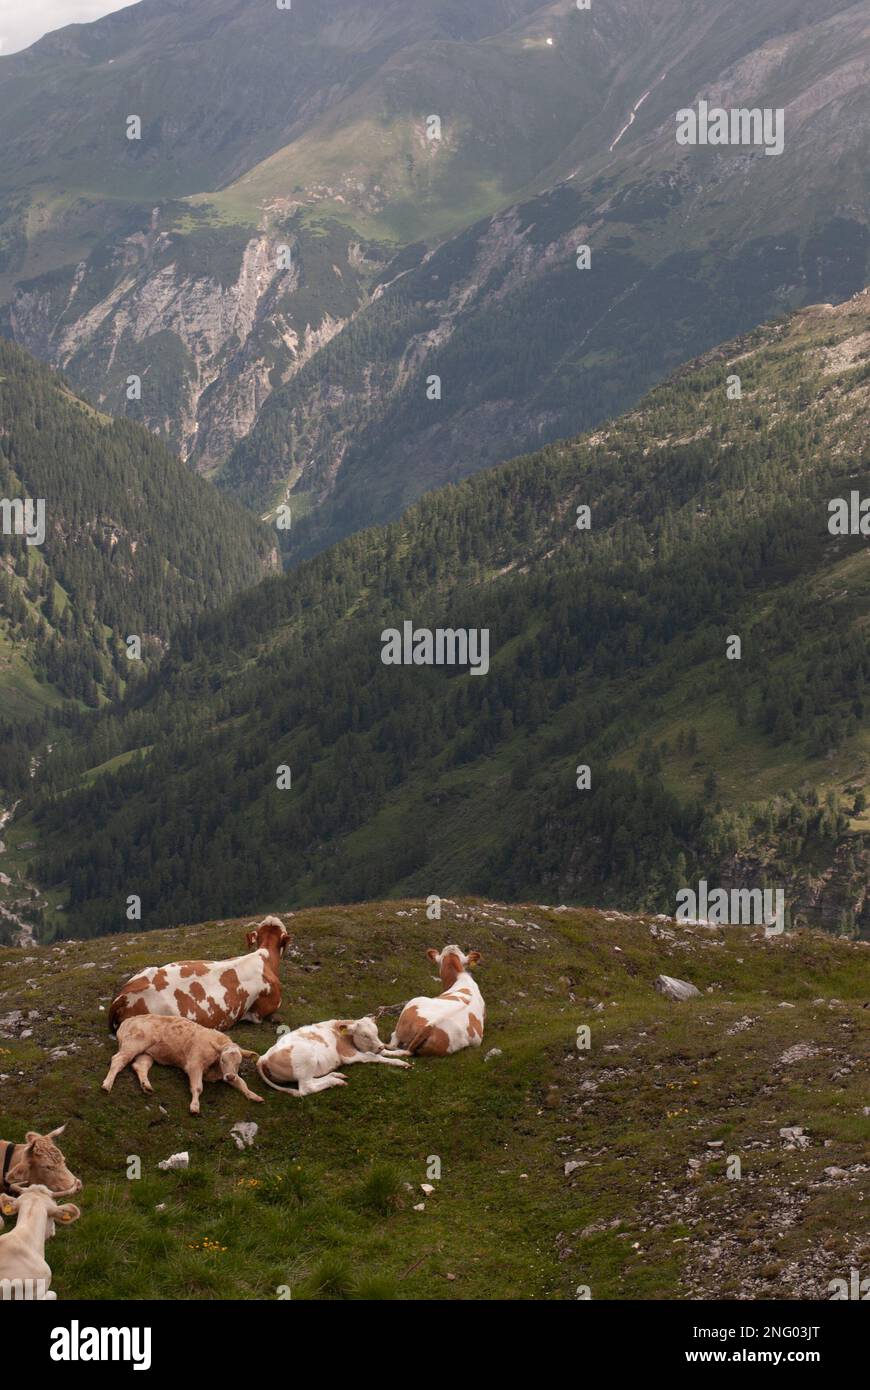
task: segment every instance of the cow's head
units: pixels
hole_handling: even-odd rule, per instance
[[[259,1055],[256,1051],[241,1048],[236,1042],[230,1042],[222,1050],[218,1058],[219,1074],[222,1079],[238,1076],[244,1059],[258,1059]]]
[[[41,1185],[55,1195],[68,1195],[81,1191],[83,1184],[68,1168],[62,1152],[53,1141],[64,1132],[64,1125],[44,1135],[31,1131],[27,1133],[25,1145],[17,1148],[7,1174],[8,1186],[17,1189],[23,1189],[33,1185]]]
[[[251,949],[267,949],[270,953],[275,950],[280,958],[284,955],[291,941],[290,935],[278,917],[268,915],[256,928],[252,928],[247,934],[246,941]]]
[[[373,1016],[369,1016],[356,1020],[341,1021],[338,1026],[338,1030],[341,1035],[348,1038],[359,1052],[367,1052],[378,1053],[384,1051],[385,1045],[380,1039],[376,1022]]]
[[[18,1196],[0,1195],[0,1211],[5,1216],[10,1216],[39,1203],[45,1207],[47,1218],[46,1235],[51,1238],[55,1233],[55,1220],[65,1225],[70,1224],[81,1216],[81,1210],[72,1203],[58,1204],[52,1191],[45,1185],[32,1185],[22,1190]]]
[[[437,965],[442,983],[448,988],[452,985],[459,974],[474,967],[481,959],[480,952],[475,950],[465,953],[456,945],[447,945],[440,952],[431,947],[427,952],[427,957],[433,964]]]

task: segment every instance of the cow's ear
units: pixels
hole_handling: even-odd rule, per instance
[[[28,1131],[25,1137],[27,1144],[32,1148],[37,1140],[41,1137],[37,1132],[32,1131]]]
[[[257,941],[257,934],[256,930],[251,930],[246,935],[246,944],[250,947],[256,946]]]
[[[0,1197],[0,1213],[7,1216],[14,1215],[18,1208],[18,1199],[5,1194]]]
[[[76,1205],[69,1203],[54,1207],[52,1214],[53,1219],[63,1224],[70,1224],[81,1217],[81,1210]]]
[[[467,965],[472,966],[478,964],[482,959],[480,951],[473,950],[468,953],[466,959]]]
[[[338,1033],[341,1035],[348,1035],[351,1031],[352,1025],[345,1023],[340,1023],[338,1027]]]
[[[438,959],[439,953],[435,948],[429,948],[426,953],[427,957],[431,962],[435,963]]]

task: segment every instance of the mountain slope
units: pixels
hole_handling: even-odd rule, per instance
[[[332,0],[328,7],[311,0],[296,0],[290,9],[241,0],[145,0],[91,23],[70,25],[45,37],[29,49],[0,61],[0,107],[7,136],[0,161],[0,187],[12,190],[34,188],[33,165],[38,169],[36,187],[109,198],[167,197],[220,188],[301,133],[356,92],[405,51],[417,46],[449,42],[471,47],[541,6],[538,0],[480,0],[471,8],[452,0],[424,4],[405,0]],[[126,140],[126,121],[129,114],[141,115],[143,140]]]
[[[439,247],[418,268],[409,270],[265,404],[253,428],[230,456],[221,483],[255,506],[290,499],[301,519],[290,552],[303,556],[365,524],[394,518],[424,491],[592,425],[626,407],[676,364],[787,308],[823,299],[840,300],[863,288],[868,279],[868,154],[870,119],[863,76],[870,53],[866,8],[859,5],[800,24],[794,11],[776,11],[781,30],[770,36],[767,9],[742,34],[748,53],[720,66],[735,37],[721,23],[681,36],[681,49],[661,58],[664,77],[637,79],[637,92],[650,94],[613,150],[584,133],[554,188],[498,214]],[[675,143],[674,111],[704,97],[727,106],[783,106],[784,153],[771,159],[760,150],[681,147]],[[590,247],[591,267],[578,270],[577,247]],[[430,399],[431,378],[439,378],[438,398]]]
[[[10,731],[7,722],[56,706],[62,697],[95,706],[107,695],[117,696],[131,676],[158,663],[175,627],[261,578],[277,563],[270,536],[239,507],[219,497],[139,425],[112,420],[73,395],[62,380],[14,345],[0,341],[0,499],[44,504],[42,527],[33,527],[34,545],[14,532],[15,516],[0,518],[0,685],[4,739]],[[30,756],[21,742],[14,753],[6,746],[0,784],[6,790],[19,784],[8,759],[25,769]],[[129,661],[127,639],[133,635],[141,640],[141,660]]]
[[[700,878],[784,887],[792,917],[850,931],[868,929],[866,821],[860,799],[866,781],[867,553],[861,539],[828,533],[828,500],[860,489],[867,465],[866,429],[870,294],[840,307],[818,306],[726,346],[677,374],[632,413],[599,433],[513,462],[425,499],[394,526],[364,533],[247,594],[183,632],[151,684],[95,722],[92,747],[54,753],[52,787],[36,779],[18,833],[41,836],[41,880],[69,897],[64,929],[89,934],[121,927],[126,894],[139,891],[148,927],[267,903],[279,890],[308,903],[445,887],[631,904],[672,911],[676,889]],[[420,628],[488,629],[492,649],[488,674],[382,663],[382,633],[407,621]],[[77,786],[83,772],[109,758],[123,761],[91,786]],[[592,767],[592,791],[575,790],[577,764]],[[729,399],[727,382],[739,373],[743,398]],[[591,529],[575,526],[582,505],[591,508]],[[742,639],[741,660],[727,659],[732,636]]]
[[[6,250],[0,257],[0,302],[7,298],[6,331],[56,365],[109,410],[142,419],[208,472],[250,427],[269,390],[289,377],[366,302],[387,259],[405,242],[440,236],[498,206],[573,140],[602,97],[604,75],[597,50],[581,63],[582,95],[576,98],[578,71],[561,66],[554,90],[543,42],[493,37],[541,5],[535,0],[491,0],[470,12],[452,1],[344,0],[327,8],[302,0],[291,11],[265,10],[258,0],[196,0],[183,6],[150,2],[45,40],[25,55],[0,63],[0,116],[10,136],[0,163]],[[125,374],[148,366],[152,374],[141,405],[128,410],[123,391]],[[143,115],[143,141],[124,138],[130,112]],[[430,141],[425,122],[435,112],[444,112],[443,138]],[[292,270],[277,264],[281,244],[293,249]],[[49,114],[37,91],[50,92]]]
[[[12,132],[0,165],[5,247],[0,292],[5,332],[60,367],[104,409],[140,418],[201,470],[261,512],[289,499],[293,510],[292,554],[296,559],[363,525],[388,519],[427,490],[624,410],[674,365],[786,308],[856,292],[867,277],[867,110],[863,81],[870,42],[865,5],[836,0],[821,14],[802,0],[686,4],[684,0],[615,0],[582,13],[569,1],[508,0],[471,8],[425,0],[343,0],[339,8],[305,3],[267,15],[260,3],[150,1],[0,62],[0,114]],[[673,113],[702,98],[785,108],[786,147],[777,159],[756,150],[678,147]],[[121,136],[123,119],[139,105],[140,86],[161,96],[141,149]],[[49,120],[21,97],[36,74],[52,96]],[[142,401],[127,403],[123,384],[131,371],[143,375]],[[594,251],[591,271],[575,268],[580,243]],[[93,100],[70,112],[70,92],[83,87]],[[429,376],[441,376],[441,400],[426,399]],[[429,115],[442,118],[441,140],[428,139]]]
[[[105,416],[74,395],[61,379],[16,347],[0,340],[0,936],[22,932],[27,939],[48,905],[29,880],[26,852],[20,854],[13,819],[18,802],[59,741],[74,741],[85,712],[115,698],[158,664],[179,625],[274,570],[279,561],[269,534],[243,510],[196,477],[141,426]],[[35,544],[28,544],[13,510],[28,502],[33,509],[26,521]],[[41,769],[51,782],[54,764]]]
[[[98,1088],[116,1046],[105,1028],[105,1008],[118,984],[149,962],[236,953],[248,919],[22,952],[0,949],[0,1091],[7,1135],[68,1121],[63,1150],[84,1182],[80,1228],[51,1247],[57,1298],[246,1298],[341,1299],[576,1299],[583,1285],[594,1299],[831,1298],[830,1281],[867,1265],[866,1123],[861,1058],[867,1052],[866,946],[805,931],[774,940],[740,929],[700,929],[617,914],[466,900],[442,902],[442,920],[431,922],[419,900],[305,911],[286,918],[295,943],[283,966],[283,1020],[292,1025],[372,1010],[434,989],[424,951],[452,939],[483,952],[477,977],[488,1005],[484,1045],[441,1062],[420,1060],[410,1072],[356,1066],[342,1091],[297,1104],[272,1093],[257,1107],[222,1085],[206,1086],[200,1118],[190,1117],[185,1079],[177,1070],[154,1068],[154,1097],[142,1096],[129,1069],[108,1097]],[[696,982],[702,996],[681,1005],[660,998],[651,983],[660,971]],[[263,1052],[275,1039],[274,1029],[240,1026],[234,1033],[240,1044]],[[254,1119],[259,1127],[253,1148],[237,1151],[229,1135],[235,1122]],[[157,1172],[156,1163],[182,1149],[191,1153],[188,1172]],[[130,1153],[141,1157],[142,1179],[122,1182]],[[576,1046],[582,1022],[592,1030],[588,1052]],[[802,1146],[781,1136],[792,1125],[805,1132]],[[383,1037],[395,1013],[380,1020]]]

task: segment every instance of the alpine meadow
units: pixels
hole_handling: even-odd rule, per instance
[[[245,1339],[226,1345],[222,1303],[246,1302],[251,1346],[302,1303],[571,1303],[594,1349],[638,1370],[714,1364],[812,1365],[833,1377],[859,1352],[855,1304],[870,1299],[870,22],[866,0],[49,0],[23,22],[15,0],[0,3],[0,1300],[51,1304],[31,1326],[30,1365],[63,1376],[76,1361],[172,1373],[191,1301],[203,1317],[200,1374],[249,1373]]]

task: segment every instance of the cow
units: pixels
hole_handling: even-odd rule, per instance
[[[45,1186],[57,1195],[67,1195],[81,1191],[83,1184],[68,1168],[64,1156],[53,1140],[64,1133],[65,1124],[44,1135],[31,1131],[27,1132],[24,1144],[0,1139],[0,1193],[14,1191],[32,1184]]]
[[[485,1005],[480,991],[469,970],[481,960],[479,951],[470,951],[466,956],[457,945],[448,945],[439,952],[433,948],[427,951],[427,958],[437,965],[444,992],[436,997],[416,997],[405,1004],[388,1046],[396,1056],[446,1056],[470,1046],[479,1047],[482,1041],[485,1017]]]
[[[229,1029],[240,1021],[260,1023],[278,1010],[281,1003],[280,962],[290,943],[290,936],[278,917],[268,916],[245,936],[250,953],[222,961],[181,961],[158,967],[148,967],[129,980],[110,1005],[109,1016],[110,1029],[115,1032],[124,1019],[145,1014],[189,1019],[208,1028]]]
[[[46,1185],[36,1184],[23,1189],[18,1196],[0,1194],[0,1212],[4,1216],[17,1215],[17,1222],[13,1230],[0,1236],[0,1298],[54,1300],[58,1296],[50,1288],[52,1272],[44,1256],[45,1241],[55,1235],[55,1221],[70,1224],[81,1216],[80,1208],[70,1203],[59,1205],[53,1192]]]
[[[111,1093],[116,1077],[130,1063],[145,1094],[153,1091],[148,1077],[153,1062],[178,1067],[187,1073],[191,1091],[190,1113],[199,1114],[203,1081],[224,1080],[248,1099],[262,1104],[263,1098],[250,1090],[238,1074],[244,1058],[257,1059],[259,1054],[242,1048],[226,1035],[187,1019],[152,1016],[135,1016],[123,1020],[117,1031],[118,1049],[101,1088]]]
[[[272,1088],[299,1098],[331,1087],[346,1085],[346,1079],[336,1068],[357,1063],[379,1063],[407,1069],[411,1064],[394,1056],[380,1039],[374,1018],[366,1017],[356,1020],[330,1020],[287,1032],[257,1061],[257,1070],[263,1081]],[[277,1084],[295,1082],[296,1086]]]

